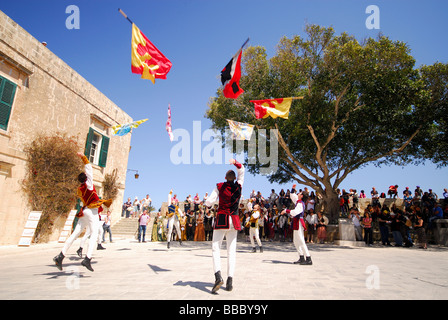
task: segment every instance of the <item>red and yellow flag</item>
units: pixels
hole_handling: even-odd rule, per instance
[[[132,64],[131,68],[133,73],[141,74],[141,78],[151,80],[154,85],[155,82],[155,78],[161,79],[165,79],[172,66],[171,61],[164,56],[149,40],[133,22],[132,27]]]
[[[255,109],[255,115],[257,119],[266,118],[270,116],[273,118],[282,117],[280,118],[288,119],[290,107],[292,102],[293,98],[280,98],[278,99],[256,100],[251,100],[250,102],[254,103]]]

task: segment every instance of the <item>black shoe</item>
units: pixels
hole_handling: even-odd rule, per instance
[[[83,249],[81,246],[76,252],[81,259],[82,257],[82,253]]]
[[[305,261],[304,261],[301,263],[299,264],[304,265],[312,265],[312,261],[310,256],[307,256]]]
[[[62,253],[61,251],[61,253],[53,258],[53,260],[55,263],[58,269],[62,271],[62,262],[65,257]]]
[[[260,246],[260,253],[263,253],[263,247]]]
[[[107,249],[103,247],[102,244],[98,244],[97,246],[97,250],[104,250]]]
[[[181,246],[183,246],[183,244],[182,240],[179,240],[180,247]]]
[[[254,247],[253,246],[252,253],[256,253],[256,247]]]
[[[299,258],[299,260],[294,262],[294,264],[303,264],[301,263],[305,262],[304,256],[302,254]]]
[[[212,289],[212,293],[216,293],[220,288],[223,284],[224,283],[222,278],[221,275],[220,271],[219,271],[215,273],[215,283]]]
[[[227,279],[226,284],[226,290],[228,291],[232,291],[233,287],[233,278],[229,276]]]
[[[170,242],[167,242],[167,249],[170,249]]]
[[[89,270],[93,272],[94,271],[92,267],[91,266],[91,257],[90,259],[86,257],[85,257],[83,261],[81,262],[81,266],[82,265],[88,269]]]

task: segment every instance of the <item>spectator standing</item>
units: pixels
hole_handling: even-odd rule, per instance
[[[126,203],[125,201],[123,208],[124,206],[125,214],[126,218],[129,218],[132,211],[132,205],[131,198],[129,198],[128,198]]]
[[[423,218],[420,212],[417,212],[416,215],[416,220],[417,220],[414,226],[415,231],[416,230],[418,242],[420,246],[420,248],[427,249],[426,236],[425,230],[423,226],[424,223]]]
[[[197,192],[193,200],[194,202],[194,210],[196,213],[199,209],[200,199],[198,195],[198,194]]]
[[[196,220],[196,226],[195,230],[194,241],[205,241],[205,235],[204,222],[204,218],[202,210],[199,210]]]
[[[145,243],[146,242],[145,238],[147,225],[148,225],[150,218],[148,214],[146,208],[140,216],[138,221],[139,221],[138,241],[139,243],[141,242]]]
[[[213,230],[213,224],[214,218],[212,210],[211,210],[207,208],[206,211],[206,213],[204,217],[204,225],[205,237],[205,241],[210,241],[212,240]]]
[[[366,244],[366,245],[371,246],[373,245],[373,236],[372,219],[369,212],[367,211],[364,212],[364,216],[362,219],[361,223],[364,229],[364,240]]]
[[[150,214],[150,207],[152,203],[152,201],[150,197],[149,198],[149,194],[147,194],[145,198],[141,200],[142,210],[147,210],[148,214]]]
[[[278,196],[275,192],[275,189],[271,189],[271,194],[269,196],[269,202],[271,209],[276,202],[278,198]]]
[[[193,241],[194,239],[196,222],[196,218],[193,212],[191,212],[191,208],[190,210],[189,208],[186,214],[187,219],[186,222],[186,236],[188,241]]]
[[[322,211],[319,211],[317,215],[317,237],[320,244],[323,244],[327,236],[327,231],[326,233],[327,226],[329,222],[329,219],[324,215]]]
[[[400,228],[401,228],[401,223],[399,215],[400,214],[394,211],[390,211],[390,225],[392,234],[395,242],[395,246],[400,247],[404,246],[403,245],[403,241]]]
[[[111,212],[112,211],[108,210],[104,221],[103,228],[103,238],[102,240],[104,243],[105,239],[105,235],[107,231],[109,234],[110,243],[112,243],[112,239],[111,226]]]
[[[138,214],[140,209],[140,203],[137,196],[136,196],[134,201],[132,205],[133,207],[132,214],[130,215],[134,218],[135,216],[136,218]]]
[[[314,214],[314,209],[311,209],[305,219],[308,225],[307,230],[308,232],[306,237],[307,241],[306,242],[314,243],[314,240],[318,222],[317,215]]]
[[[362,227],[360,223],[360,217],[358,209],[356,207],[352,207],[352,208],[348,217],[350,219],[351,219],[354,225],[354,226],[356,241],[361,241],[363,240],[362,235]]]
[[[312,191],[306,202],[306,211],[309,212],[311,210],[315,211],[316,198],[314,192]]]
[[[378,218],[379,226],[381,237],[382,244],[390,246],[391,245],[389,239],[389,229],[390,219],[389,210],[383,206],[383,207],[380,214]]]
[[[279,208],[283,208],[283,205],[285,205],[285,193],[284,189],[281,189],[280,193],[279,191]]]

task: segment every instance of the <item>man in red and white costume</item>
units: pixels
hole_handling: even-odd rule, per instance
[[[83,207],[77,214],[78,220],[75,229],[71,235],[66,241],[62,250],[59,255],[52,258],[59,270],[62,270],[62,262],[65,257],[68,250],[72,244],[79,236],[83,230],[87,228],[91,231],[88,249],[85,259],[80,263],[90,271],[94,271],[91,265],[91,260],[93,251],[96,247],[95,245],[97,241],[99,228],[98,229],[99,221],[98,214],[103,210],[101,206],[104,204],[108,207],[112,204],[112,200],[100,200],[93,184],[93,169],[86,156],[79,152],[78,155],[85,164],[85,171],[78,175],[78,180],[81,184],[78,188],[77,194],[83,203]]]
[[[285,209],[280,214],[289,214],[293,219],[293,242],[299,254],[299,260],[293,263],[295,264],[306,265],[312,265],[312,261],[305,241],[304,235],[304,231],[306,231],[306,226],[304,220],[304,215],[305,205],[302,199],[302,193],[297,194],[290,192],[290,199],[295,203],[295,207],[293,210]],[[306,260],[304,257],[305,254]]]
[[[233,278],[235,269],[237,236],[238,232],[241,228],[238,212],[238,208],[242,192],[242,188],[244,181],[244,166],[232,158],[229,163],[235,165],[237,172],[237,177],[232,169],[227,172],[225,178],[226,182],[218,183],[216,187],[207,199],[205,205],[210,208],[219,198],[219,204],[217,213],[215,219],[212,243],[213,264],[215,275],[215,283],[211,293],[216,293],[223,284],[223,280],[221,274],[220,247],[225,236],[226,237],[227,251],[228,255],[227,270],[228,276],[226,284],[226,289],[230,292],[233,288]]]

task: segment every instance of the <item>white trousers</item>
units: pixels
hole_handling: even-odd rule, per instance
[[[310,256],[304,237],[304,230],[302,225],[300,224],[299,226],[299,230],[293,230],[293,242],[297,251],[298,251],[299,255],[301,256],[306,255],[304,256],[308,257]]]
[[[92,254],[95,247],[95,244],[97,240],[99,228],[98,227],[99,222],[98,215],[98,208],[93,209],[85,208],[83,211],[84,215],[80,218],[79,218],[74,231],[66,241],[62,250],[63,255],[66,256],[67,252],[73,243],[79,236],[84,229],[88,228],[92,231],[89,242],[87,254],[86,255],[89,259],[92,258]]]
[[[174,226],[177,231],[179,241],[181,238],[181,234],[180,223],[176,216],[174,216],[168,220],[168,233],[167,242],[170,242]]]
[[[230,229],[215,229],[213,232],[212,245],[213,267],[215,273],[221,271],[220,250],[224,237],[226,237],[227,255],[227,271],[228,277],[233,277],[234,275],[236,259],[236,250],[237,238],[238,230],[234,229],[232,221],[229,215],[230,223]]]
[[[249,232],[250,240],[252,247],[255,247],[254,238],[255,236],[255,240],[256,240],[259,247],[263,246],[262,245],[261,241],[259,237],[259,228],[250,228]]]
[[[97,225],[98,229],[97,244],[101,244],[102,242],[102,237],[104,232],[103,227],[103,223],[104,222],[100,221],[99,222]],[[91,235],[91,231],[89,227],[87,227],[85,234],[81,240],[80,245],[81,248],[84,248],[85,242],[90,235]]]

